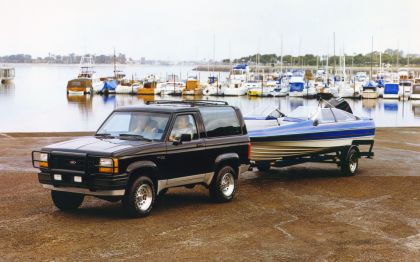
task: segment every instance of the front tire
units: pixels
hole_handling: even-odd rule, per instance
[[[125,198],[124,196],[123,203],[124,207],[129,215],[133,217],[144,217],[150,214],[150,213],[153,208],[156,198],[156,192],[153,181],[149,177],[141,176],[136,179],[133,182],[126,193]]]
[[[344,176],[354,176],[356,173],[358,168],[358,164],[359,156],[358,152],[354,147],[352,148],[351,148],[347,151],[343,150],[342,154],[341,165],[341,171]]]
[[[84,195],[80,194],[72,193],[68,192],[64,192],[52,190],[51,193],[51,197],[55,206],[61,210],[64,211],[69,211],[76,210],[82,203],[84,199]]]
[[[237,184],[237,175],[235,169],[230,166],[225,166],[220,168],[216,174],[215,178],[210,186],[209,190],[210,196],[214,201],[219,203],[231,201],[233,199],[236,192]]]

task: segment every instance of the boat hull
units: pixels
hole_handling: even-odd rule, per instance
[[[373,140],[374,136],[360,136],[362,137],[357,137],[334,139],[313,140],[291,141],[278,141],[256,142],[251,140],[252,147],[251,148],[251,160],[256,161],[271,161],[280,160],[285,157],[302,156],[320,153],[333,152],[341,148],[352,145],[355,140],[360,141],[364,140],[369,141]]]

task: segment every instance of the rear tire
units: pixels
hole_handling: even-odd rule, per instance
[[[140,176],[132,182],[124,197],[123,202],[123,206],[127,212],[131,217],[144,217],[150,214],[150,213],[153,208],[156,198],[156,192],[153,181],[149,177],[145,176]]]
[[[80,194],[52,190],[51,193],[51,197],[55,206],[61,210],[64,211],[69,211],[76,210],[82,203],[84,199],[84,195]]]
[[[341,164],[341,171],[344,176],[353,176],[357,173],[359,156],[358,152],[353,146],[352,148],[345,150],[342,151]]]
[[[235,169],[230,166],[224,166],[217,171],[215,175],[216,175],[209,189],[210,196],[212,200],[219,203],[231,201],[233,199],[236,192],[237,184],[237,175]]]

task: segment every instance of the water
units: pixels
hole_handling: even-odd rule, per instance
[[[78,72],[78,65],[15,65],[17,76],[13,83],[0,85],[0,132],[28,132],[43,131],[47,132],[62,131],[92,131],[97,129],[102,122],[113,109],[120,106],[142,104],[147,100],[162,99],[158,97],[144,97],[125,95],[119,95],[106,97],[98,95],[86,96],[66,96],[66,85],[68,80],[75,77]],[[404,101],[378,99],[374,100],[354,100],[348,99],[355,115],[373,117],[378,127],[420,126],[420,101]],[[291,98],[287,97],[281,98],[250,98],[245,97],[212,97],[208,99],[224,100],[241,108],[244,115],[265,115],[278,106],[282,112],[287,113],[301,105],[318,105],[316,99]],[[193,66],[153,66],[127,65],[119,67],[129,76],[136,74],[142,76],[153,73],[165,77],[166,74],[181,74],[184,79],[187,75],[199,75],[192,70]],[[99,76],[111,75],[113,70],[111,65],[95,67]],[[210,73],[201,72],[199,76],[203,82]],[[222,79],[226,78],[226,73],[220,73]],[[166,97],[163,99],[181,99],[172,97]]]

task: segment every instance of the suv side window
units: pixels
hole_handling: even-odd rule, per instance
[[[169,141],[176,141],[180,139],[182,134],[186,134],[191,135],[191,139],[194,140],[194,139],[198,139],[198,135],[196,123],[194,119],[193,115],[189,114],[187,115],[181,115],[177,116],[173,127],[169,137]]]
[[[201,113],[207,135],[207,137],[217,137],[222,136],[237,135],[242,134],[242,132],[239,120],[235,111],[232,107],[203,107],[199,109]]]

